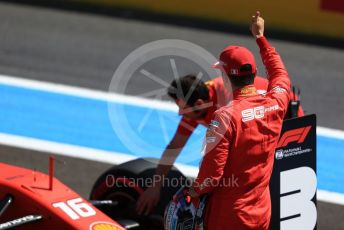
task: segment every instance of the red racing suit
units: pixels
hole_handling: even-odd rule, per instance
[[[213,117],[215,111],[223,106],[227,105],[232,99],[232,95],[225,87],[221,76],[213,79],[206,82],[205,83],[208,88],[209,92],[209,100],[212,104],[208,109],[206,116],[202,119],[196,120],[188,118],[183,116],[178,126],[177,131],[178,133],[183,135],[190,136],[195,128],[200,124],[208,127],[209,123]],[[254,81],[254,85],[260,93],[265,93],[267,90],[268,82],[266,79],[257,76]]]
[[[209,100],[213,104],[210,106],[206,115],[203,119],[195,120],[186,117],[182,117],[182,118],[178,126],[177,131],[180,135],[190,136],[195,128],[200,124],[207,127],[214,115],[215,111],[223,106],[227,105],[231,100],[231,94],[225,89],[221,76],[214,79],[205,82],[209,90]],[[254,85],[256,88],[258,93],[261,94],[266,93],[268,88],[268,80],[264,78],[257,76],[254,81]],[[298,112],[298,117],[304,116],[304,111],[300,105]],[[291,99],[292,98],[298,99],[297,95],[294,95],[293,92],[290,92]]]
[[[269,188],[269,183],[273,167],[274,153],[282,126],[283,120],[288,106],[290,94],[290,79],[278,53],[270,45],[264,36],[256,40],[260,50],[261,56],[269,76],[268,92],[263,95],[257,93],[253,84],[235,91],[232,102],[216,111],[207,131],[205,155],[201,164],[200,170],[193,186],[196,193],[201,194],[210,193],[210,197],[206,212],[205,224],[209,230],[246,230],[250,229],[261,230],[267,230],[269,226],[271,213],[271,204]]]

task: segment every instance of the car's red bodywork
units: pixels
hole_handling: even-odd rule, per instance
[[[50,230],[59,229],[118,229],[122,230],[124,228],[100,211],[86,200],[82,199],[78,194],[55,178],[37,171],[0,163],[0,200],[9,195],[13,198],[13,202],[8,208],[0,217],[0,224],[9,221],[28,215],[42,215],[41,220],[26,224],[20,227],[16,227],[16,229],[48,229]]]

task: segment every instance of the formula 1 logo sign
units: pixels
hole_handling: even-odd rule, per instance
[[[297,142],[299,144],[303,143],[309,132],[311,128],[311,126],[306,126],[308,127],[299,128],[287,131],[283,135],[280,139],[278,143],[277,148],[279,148],[286,147],[289,143],[293,142]]]
[[[278,230],[287,230],[294,229],[311,230],[316,229],[317,214],[316,203],[316,190],[317,186],[316,167],[316,120],[315,115],[310,115],[301,118],[286,120],[283,125],[280,139],[275,154],[275,159],[273,172],[270,183],[270,188],[272,203],[271,229]]]
[[[285,159],[290,157],[294,157],[302,154],[309,153],[313,150],[310,147],[310,145],[304,145],[304,143],[306,139],[309,135],[312,126],[308,125],[300,128],[295,128],[288,130],[284,130],[281,134],[281,136],[276,148],[275,157],[276,160],[280,160]]]

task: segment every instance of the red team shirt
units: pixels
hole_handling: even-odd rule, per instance
[[[223,106],[227,105],[231,99],[231,95],[225,88],[221,77],[218,77],[205,83],[209,90],[209,99],[212,103],[212,105],[209,109],[204,119],[196,120],[190,119],[186,117],[182,117],[177,129],[177,132],[182,135],[190,136],[195,128],[200,124],[207,127],[213,116],[215,111]],[[268,86],[268,80],[264,78],[260,77],[255,77],[254,85],[260,95],[267,92]],[[298,113],[298,116],[302,116],[305,114],[300,106]]]
[[[205,155],[202,162],[199,173],[195,181],[194,188],[198,194],[212,193],[207,205],[205,223],[209,230],[246,230],[250,229],[263,230],[268,230],[271,214],[271,206],[269,184],[273,166],[275,148],[279,137],[284,117],[288,107],[290,95],[290,81],[286,70],[278,54],[265,38],[261,37],[257,39],[263,61],[267,69],[269,76],[268,92],[262,95],[258,94],[254,85],[249,85],[234,92],[232,103],[216,111],[207,131]]]

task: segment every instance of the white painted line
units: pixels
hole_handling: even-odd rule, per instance
[[[185,175],[185,176],[193,178],[196,178],[198,174],[199,168],[197,167],[187,165],[178,163],[176,163],[173,165]]]
[[[61,84],[55,83],[45,82],[3,75],[0,75],[0,84],[13,86],[23,88],[61,94],[74,96],[91,99],[99,100],[109,102],[114,102],[122,104],[132,105],[137,106],[170,111],[175,112],[179,111],[177,107],[174,103],[166,101],[156,100],[126,95],[101,91],[73,86],[69,86]]]
[[[318,190],[317,193],[317,200],[324,202],[333,203],[333,204],[344,205],[344,194],[336,193],[323,190]]]
[[[344,131],[335,129],[328,128],[322,127],[320,127],[318,125],[317,130],[317,135],[326,137],[339,139],[344,140]]]
[[[0,133],[0,145],[5,145],[20,148],[32,150],[55,155],[60,155],[88,160],[117,165],[124,163],[131,160],[137,159],[138,157],[131,155],[123,153],[107,151],[96,149],[73,145],[49,141],[27,137],[20,136],[2,133]],[[185,176],[192,177],[196,177],[199,168],[177,163],[176,166]]]

